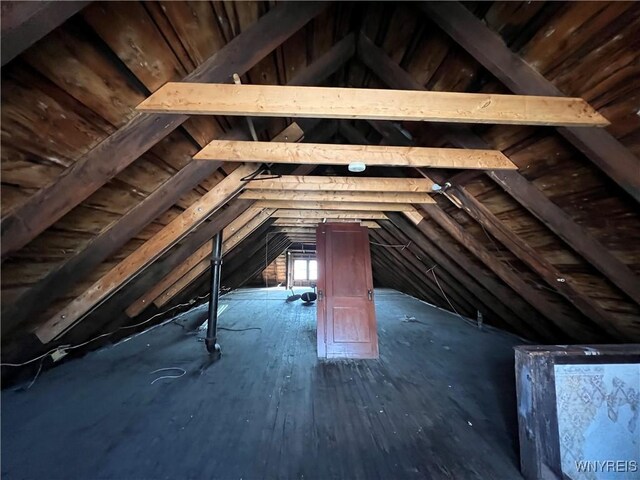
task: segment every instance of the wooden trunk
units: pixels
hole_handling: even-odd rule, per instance
[[[317,227],[318,283],[318,313],[317,336],[319,358],[378,358],[378,346],[371,262],[367,227],[363,227],[356,223],[328,223]]]

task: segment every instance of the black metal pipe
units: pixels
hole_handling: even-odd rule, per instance
[[[211,288],[209,300],[209,311],[207,327],[207,334],[205,340],[206,349],[212,354],[220,354],[220,347],[217,343],[217,325],[218,313],[219,293],[221,277],[222,257],[222,230],[212,240],[211,273]]]

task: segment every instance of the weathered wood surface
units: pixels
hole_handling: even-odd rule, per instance
[[[561,208],[544,195],[541,191],[518,172],[496,171],[488,171],[487,174],[516,200],[600,271],[636,302],[640,303],[640,280],[626,265],[613,255],[584,227],[578,224]],[[394,88],[419,89],[425,88],[405,71],[392,61],[382,50],[377,47],[364,35],[360,35],[358,42],[358,54],[360,59],[371,68],[389,85]],[[459,148],[484,149],[492,148],[489,143],[466,127],[458,126],[443,129],[443,135],[455,146]],[[460,5],[446,10],[439,9],[440,15],[450,16],[454,11],[462,15],[471,23],[484,30],[485,26],[479,25],[465,13],[460,11]],[[459,178],[454,184],[464,184],[466,179]]]
[[[471,251],[497,275],[542,314],[551,321],[570,338],[574,338],[580,342],[587,342],[596,340],[599,336],[599,331],[577,320],[560,309],[540,292],[533,288],[515,272],[504,265],[491,253],[444,211],[437,205],[425,205],[421,207],[428,213],[430,217],[459,242]]]
[[[547,198],[538,188],[515,171],[515,175],[507,172],[487,172],[492,179],[562,239],[623,291],[636,303],[640,305],[640,280],[637,275],[632,272],[630,268],[613,255],[585,228],[577,223],[559,207]]]
[[[254,206],[261,210],[256,214],[231,236],[227,237],[223,244],[223,255],[231,251],[241,243],[253,232],[259,227],[268,219],[269,219],[275,210],[270,208],[262,208],[254,203]]]
[[[519,56],[511,51],[500,38],[463,6],[459,3],[422,2],[419,7],[441,28],[512,91],[518,94],[564,96],[562,92],[541,74]],[[640,202],[640,172],[637,159],[634,154],[604,129],[559,128],[558,132],[569,141],[636,200]]]
[[[43,343],[47,343],[56,337],[79,320],[91,309],[101,302],[128,281],[143,268],[156,259],[227,202],[242,188],[243,183],[241,179],[254,171],[253,166],[245,165],[238,168],[221,182],[216,188],[205,195],[138,249],[115,267],[91,287],[44,323],[37,328],[36,333],[38,337]]]
[[[426,275],[423,273],[434,265],[430,256],[425,252],[421,252],[420,258],[425,261],[416,262],[414,255],[417,250],[411,248],[410,242],[403,233],[389,229],[382,230],[370,233],[371,238],[377,242],[371,245],[378,247],[381,255],[387,257],[391,265],[396,264],[401,265],[406,274],[406,280],[415,285],[424,292],[428,289],[435,300],[435,304],[452,308],[451,303],[458,313],[468,317],[473,316],[477,307],[472,306],[470,296],[461,285],[459,281],[453,281],[451,276],[445,271],[439,271],[439,281],[430,273]],[[387,248],[383,245],[403,245],[407,245],[405,249]]]
[[[1,61],[2,67],[32,45],[84,8],[91,1],[67,1],[63,2],[49,1],[28,2],[22,1],[3,1],[1,8],[2,17],[1,38]]]
[[[111,226],[93,240],[89,245],[30,288],[14,302],[3,302],[3,314],[2,331],[4,335],[14,327],[22,324],[28,319],[34,319],[55,300],[70,290],[72,286],[80,281],[95,269],[99,264],[121,248],[130,239],[141,231],[144,227],[178,201],[183,194],[211,176],[221,164],[220,162],[203,162],[191,161]],[[355,49],[354,35],[348,35],[306,68],[298,72],[291,80],[291,84],[296,85],[314,84],[323,81],[332,74],[352,56]],[[297,140],[303,132],[295,129],[295,123],[273,138],[275,140]],[[222,137],[232,139],[249,139],[248,133],[235,129]],[[257,131],[265,128],[265,122],[255,121]],[[324,132],[319,132],[318,140],[325,140]]]
[[[5,215],[52,182],[68,167],[133,117],[135,106],[163,83],[181,79],[276,5],[263,3],[145,4],[130,2],[93,5],[3,68],[3,125],[2,206]],[[463,185],[498,217],[505,227],[541,253],[557,270],[573,277],[579,288],[622,324],[638,324],[637,286],[638,254],[636,203],[553,129],[486,125],[473,129],[488,145],[501,150],[520,167],[520,173],[502,171],[506,184],[491,177],[502,189],[481,172],[448,177],[454,185]],[[638,155],[638,106],[633,91],[640,10],[633,3],[548,3],[514,4],[498,2],[481,6],[465,4],[473,16],[566,95],[583,97],[612,123],[607,132]],[[408,3],[360,5],[334,3],[243,76],[246,84],[291,84],[335,44],[344,59],[353,55],[353,38],[358,38],[358,59],[345,67],[337,67],[319,85],[387,88],[380,68],[363,61],[367,38],[391,63],[408,73],[415,85],[429,90],[504,93],[508,90],[458,45]],[[68,274],[39,296],[33,286],[80,253],[100,234],[118,223],[118,219],[188,164],[197,148],[237,124],[245,128],[244,119],[197,117],[175,131],[3,264],[2,309],[33,291],[19,330],[3,336],[3,345],[20,342],[17,337],[42,319],[27,313],[51,292],[64,291],[58,298],[71,299],[140,245],[226,174],[220,171],[186,194],[133,239],[83,274]],[[459,147],[454,137],[432,123],[417,131],[411,125],[380,121],[328,120],[305,132],[310,138],[324,129],[327,141],[407,146],[412,134],[417,145]],[[494,253],[479,225],[463,212],[447,209],[451,216],[504,263],[508,260],[529,285],[549,297],[558,308],[575,310],[559,296],[548,293],[545,282],[499,243]],[[458,255],[486,276],[510,292],[514,304],[523,300],[431,221],[453,263]],[[517,179],[525,180],[543,202],[536,207],[542,216],[526,214],[534,210],[514,194],[502,190]],[[287,119],[255,119],[262,140],[266,140],[285,126]],[[402,281],[404,290],[411,292],[412,283],[400,277],[403,267],[387,255],[388,281]],[[541,316],[536,318],[555,339],[566,338]],[[316,173],[330,175],[344,169],[320,167]],[[193,291],[198,279],[178,296]],[[106,249],[91,249],[98,259]],[[10,323],[3,311],[3,329]]]
[[[169,302],[170,302],[173,297],[177,295],[203,274],[210,269],[210,259],[206,259],[201,261],[173,284],[154,299],[153,303],[157,308],[161,308]]]
[[[614,315],[608,313],[587,295],[584,294],[570,276],[565,275],[523,240],[511,231],[484,205],[472,195],[463,187],[458,187],[452,194],[459,200],[463,208],[490,233],[511,251],[514,255],[538,274],[548,285],[566,298],[589,319],[605,331],[614,339],[620,341],[627,341],[637,335],[630,330],[625,334],[630,325],[618,325],[618,321]]]
[[[487,171],[488,175],[570,246],[583,256],[637,302],[640,284],[633,272],[598,242],[588,230],[578,224],[565,212],[548,198],[532,183],[516,171]],[[358,46],[359,58],[387,83],[394,88],[422,89],[425,88],[389,58],[383,50],[373,44],[365,35],[360,35]],[[460,148],[492,148],[487,142],[464,125],[439,129],[439,133],[453,145]],[[576,299],[588,318],[595,317],[603,328],[610,331],[616,328],[608,325],[613,316],[583,294],[578,294]],[[463,185],[477,176],[481,172],[463,172],[447,179],[455,186]],[[398,132],[396,127],[392,125],[393,140],[405,145],[412,145],[411,141]],[[575,288],[571,289],[568,284],[556,281],[551,287],[562,292],[568,288],[575,293]],[[542,262],[552,269],[555,268],[541,255],[536,253],[537,263]],[[557,275],[547,276],[550,280],[565,277],[556,271]],[[446,179],[438,173],[438,183],[443,184]],[[576,297],[571,293],[571,299]]]
[[[100,306],[88,315],[87,322],[79,322],[76,327],[69,330],[62,336],[61,340],[70,340],[83,338],[103,329],[111,331],[132,320],[124,312],[126,308],[157,283],[159,278],[163,278],[186,260],[195,252],[205,244],[210,242],[211,238],[228,226],[231,222],[252,205],[250,201],[235,199],[227,207],[219,210],[213,214],[211,219],[196,229],[181,242],[160,258],[148,265],[124,288],[119,287],[117,291]]]
[[[39,191],[2,221],[2,258],[18,250],[81,202],[188,119],[185,115],[155,115],[139,114],[78,160],[53,184]],[[193,72],[185,77],[184,81],[193,82],[203,81],[214,82],[229,81],[233,73],[243,74],[254,66],[284,41],[324,9],[327,4],[320,2],[295,2],[281,5],[273,9],[245,31],[226,44],[220,51],[197,67]]]
[[[487,310],[492,311],[513,331],[528,338],[537,339],[544,330],[540,328],[533,328],[525,319],[521,319],[518,312],[519,308],[518,303],[513,301],[513,296],[506,287],[495,288],[497,282],[486,281],[487,275],[483,273],[479,275],[481,270],[470,262],[464,255],[455,255],[455,259],[447,255],[448,250],[441,240],[435,242],[423,232],[429,228],[425,222],[413,228],[398,214],[389,214],[389,220],[381,223],[387,229],[389,221],[425,252],[429,253],[435,264],[449,272],[456,280],[462,284],[480,300],[480,305],[484,305]],[[551,337],[540,337],[546,340]]]

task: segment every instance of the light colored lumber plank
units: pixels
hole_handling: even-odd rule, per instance
[[[297,142],[301,141],[304,137],[304,132],[299,125],[295,122],[293,122],[284,129],[274,137],[273,137],[271,141],[276,142]]]
[[[201,223],[236,194],[242,187],[241,179],[254,171],[254,166],[247,164],[239,167],[175,219],[96,282],[88,289],[36,329],[35,333],[43,343],[47,343],[55,338],[76,322],[94,307],[107,298],[124,283],[128,281],[141,269],[157,258],[194,228]]]
[[[154,300],[154,305],[159,308],[163,307],[172,298],[208,269],[210,265],[210,259],[205,259],[199,263]]]
[[[254,215],[247,220],[245,215],[240,216],[228,226],[234,225],[235,231],[230,237],[223,241],[222,250],[223,257],[226,255],[244,240],[269,218],[273,210],[252,208],[247,210]],[[154,288],[153,304],[159,308],[163,306],[208,268],[210,261],[205,260],[175,279],[175,281],[167,285],[161,290]],[[244,224],[238,226],[238,221],[242,218]],[[208,251],[211,252],[211,243],[208,241]]]
[[[378,229],[382,227],[376,222],[374,221],[363,221],[359,223],[362,225],[360,226],[366,227],[372,229]]]
[[[348,165],[353,162],[362,162],[369,166],[406,167],[418,167],[464,169],[514,170],[518,168],[502,152],[495,150],[481,150],[446,148],[382,146],[378,145],[351,145],[304,143],[250,142],[225,140],[213,140],[193,157],[197,160],[214,160],[218,161],[314,165]]]
[[[256,207],[264,208],[283,209],[318,210],[333,210],[372,211],[405,211],[415,208],[408,204],[386,203],[367,203],[345,202],[311,202],[289,201],[268,201],[264,200],[255,202]]]
[[[192,255],[158,283],[128,307],[124,312],[131,318],[137,316],[150,305],[168,289],[190,271],[199,263],[204,260],[211,254],[212,248],[211,243],[208,242],[202,246]],[[228,225],[223,231],[223,239],[225,239],[222,247],[223,255],[232,249],[241,239],[236,234],[248,223],[261,212],[261,209],[253,208],[249,208]]]
[[[223,254],[226,254],[238,245],[269,218],[274,213],[275,209],[264,209],[242,227],[231,237],[223,243]]]
[[[371,177],[349,177],[287,175],[274,179],[264,179],[260,175],[254,180],[247,183],[246,190],[307,191],[390,192],[427,193],[432,192],[433,183],[427,179]]]
[[[276,218],[295,218],[336,219],[349,219],[368,220],[387,219],[386,215],[382,212],[356,211],[342,211],[320,210],[292,210],[282,209],[276,211],[272,216]]]
[[[245,199],[273,201],[300,201],[305,202],[309,201],[324,202],[329,201],[336,202],[371,202],[419,204],[424,203],[430,203],[434,201],[431,196],[426,193],[388,192],[382,193],[378,192],[324,191],[284,191],[262,190],[249,190],[241,193],[240,198]]]
[[[260,208],[251,207],[244,212],[240,215],[223,230],[223,248],[224,244],[244,226],[257,215],[261,212]]]
[[[283,226],[296,227],[300,226],[309,225],[316,226],[324,222],[320,219],[299,218],[297,219],[294,218],[290,219],[286,218],[276,219],[273,225],[276,226]],[[360,221],[359,223],[363,226],[370,228],[380,228],[380,225],[374,221]],[[345,219],[330,219],[329,223],[353,223],[355,220]]]
[[[570,126],[606,126],[610,123],[582,98],[472,93],[317,87],[305,87],[262,85],[241,85],[168,82],[138,106],[136,110],[151,113],[167,113],[197,115],[236,115],[381,120],[480,123]]]
[[[165,277],[151,289],[146,292],[133,303],[125,310],[126,315],[133,318],[141,313],[159,296],[167,289],[179,280],[183,276],[211,254],[212,247],[210,242],[205,243],[197,251]]]
[[[418,225],[424,218],[422,214],[417,210],[417,209],[413,208],[410,210],[404,211],[405,216],[415,224],[413,225]]]

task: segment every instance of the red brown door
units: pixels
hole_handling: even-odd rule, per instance
[[[318,323],[317,328],[318,356],[322,358],[378,358],[378,346],[370,252],[367,228],[355,223],[326,223],[317,228],[318,278]]]

